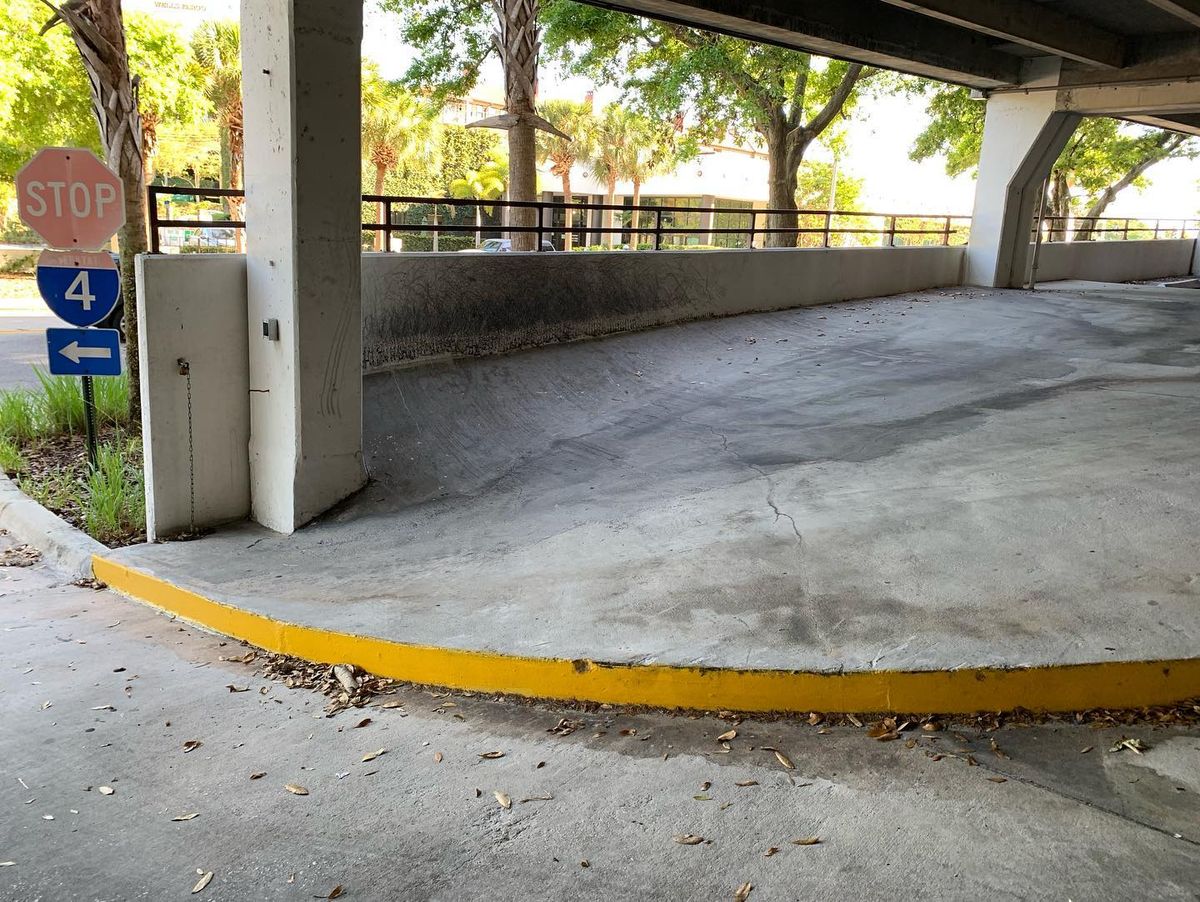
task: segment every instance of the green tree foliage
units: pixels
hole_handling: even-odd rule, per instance
[[[863,185],[863,179],[854,177],[840,165],[836,173],[836,204],[831,203],[832,194],[835,178],[833,163],[808,159],[802,165],[798,175],[797,202],[801,209],[812,210],[826,210],[835,207],[840,210],[854,210],[858,208]]]
[[[470,129],[454,125],[442,125],[440,129],[439,151],[440,165],[437,191],[428,192],[440,195],[449,193],[451,183],[456,179],[464,177],[468,172],[477,170],[490,160],[499,158],[501,141],[496,132],[479,129]]]
[[[1107,117],[1088,117],[1080,124],[1053,167],[1050,180],[1049,213],[1052,218],[1052,237],[1065,238],[1068,216],[1086,217],[1076,230],[1076,239],[1092,238],[1093,228],[1086,218],[1100,217],[1120,192],[1129,187],[1142,188],[1149,184],[1145,174],[1152,165],[1174,157],[1194,158],[1200,150],[1196,142],[1182,135],[1125,123]],[[974,170],[978,165],[983,133],[985,103],[970,99],[968,89],[927,83],[923,86],[928,95],[929,124],[918,136],[909,154],[914,161],[941,155],[945,157],[947,173],[953,176]]]
[[[545,0],[542,18],[547,49],[576,71],[623,87],[631,104],[649,118],[667,122],[681,115],[696,123],[698,139],[742,138],[753,133],[766,145],[769,161],[769,205],[787,212],[769,217],[771,228],[794,228],[798,170],[810,145],[853,108],[864,81],[874,73],[856,64],[818,58],[804,53],[560,0]],[[768,243],[776,246],[795,245],[794,235],[770,235]]]
[[[450,195],[455,198],[481,201],[496,200],[503,196],[507,186],[508,176],[507,167],[501,159],[490,159],[482,164],[478,170],[470,170],[450,183]],[[482,211],[486,205],[477,203],[474,208],[475,214],[475,246],[480,247],[482,238]],[[485,207],[490,216],[491,207]]]
[[[6,0],[0,7],[0,92],[0,180],[11,181],[18,169],[42,146],[84,146],[101,153],[100,140],[91,107],[88,82],[70,35],[61,26],[40,37],[39,31],[51,13],[39,0]],[[196,86],[195,71],[176,29],[141,13],[125,16],[131,70],[139,79],[139,98],[143,119],[193,124],[205,113],[206,103]]]
[[[435,169],[433,135],[436,111],[397,84],[380,79],[375,66],[364,66],[362,81],[362,155],[368,171],[364,175],[364,185],[370,180],[370,192],[379,195],[387,193],[387,176],[402,166],[417,161],[422,171],[431,172]],[[375,234],[375,250],[383,250],[385,234],[378,230]],[[384,209],[380,203],[377,221],[383,221]]]

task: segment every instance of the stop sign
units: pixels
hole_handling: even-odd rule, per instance
[[[119,230],[125,221],[123,186],[117,175],[100,161],[90,150],[77,148],[44,148],[18,172],[15,180],[20,218],[53,248],[83,250],[99,248]]]

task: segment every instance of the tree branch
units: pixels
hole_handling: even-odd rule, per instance
[[[810,141],[820,136],[842,109],[863,73],[863,65],[856,63],[849,65],[845,74],[826,104],[806,126],[798,124],[797,129],[801,130],[805,139]]]

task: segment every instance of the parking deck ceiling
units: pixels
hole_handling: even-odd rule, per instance
[[[1056,56],[1063,60],[1063,84],[1101,84],[1200,78],[1200,0],[840,0],[836,3],[808,0],[588,0],[596,5],[961,84],[986,90],[1020,84],[1026,58]],[[1196,131],[1188,116],[1179,117],[1180,130]],[[1156,124],[1174,128],[1172,117],[1158,117]]]

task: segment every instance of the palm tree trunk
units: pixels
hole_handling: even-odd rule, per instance
[[[60,7],[58,14],[69,28],[90,82],[92,105],[107,163],[115,171],[123,183],[126,223],[119,232],[121,281],[124,306],[124,328],[127,341],[126,356],[129,379],[129,413],[134,424],[141,420],[137,306],[134,262],[137,255],[149,251],[142,144],[142,130],[136,92],[131,79],[120,0],[84,0],[79,4]]]
[[[601,244],[611,249],[614,245],[614,209],[604,209],[601,218]],[[607,181],[605,200],[607,206],[615,205],[615,197],[616,183],[615,178],[611,178]]]
[[[640,211],[638,210],[641,200],[641,184],[640,179],[634,178],[633,183],[632,205],[633,207],[631,218],[630,248],[636,251],[638,248]]]
[[[386,168],[376,162],[375,171],[374,194],[383,195],[386,176]],[[377,230],[375,234],[374,247],[375,251],[383,251],[386,245],[384,232]],[[383,202],[379,202],[377,212],[377,222],[383,223],[387,217],[386,206]]]
[[[231,187],[238,188],[244,188],[243,168],[243,160],[241,154],[233,153],[231,157],[230,172]],[[245,197],[230,197],[230,214],[233,219],[239,221],[245,221]],[[246,228],[234,228],[235,253],[245,253],[246,245]]]
[[[574,210],[569,206],[573,201],[569,168],[562,177],[562,185],[564,201],[568,206],[564,211],[564,221],[563,250],[569,252],[572,248],[574,217]]]
[[[499,42],[499,50],[505,73],[506,111],[519,119],[508,129],[510,198],[517,201],[534,201],[536,197],[536,145],[533,122],[537,75],[538,34],[537,23],[538,0],[499,0],[495,7],[501,14]],[[536,226],[540,211],[535,208],[511,207],[510,225],[528,228]],[[511,232],[512,250],[525,251],[537,249],[537,235],[531,231]]]

